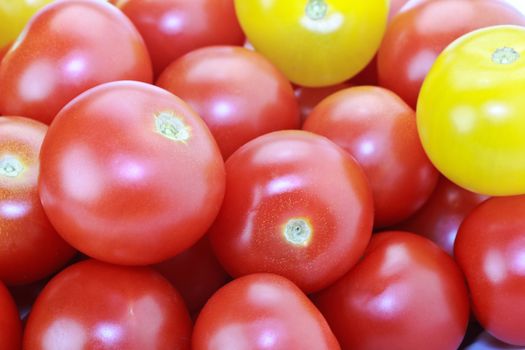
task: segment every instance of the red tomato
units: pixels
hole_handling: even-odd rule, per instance
[[[52,279],[37,298],[29,317],[23,339],[24,349],[38,350],[87,349],[120,349],[133,350],[190,349],[191,320],[180,295],[160,274],[149,268],[116,266],[93,260],[88,260],[73,265],[64,270]]]
[[[525,346],[525,334],[523,326],[525,322],[525,258],[525,217],[523,213],[525,209],[525,196],[491,198],[481,204],[468,215],[461,225],[455,243],[454,254],[467,279],[471,294],[472,306],[477,319],[486,330],[494,336],[507,343],[521,346]]]
[[[374,235],[364,257],[352,270],[336,283],[313,298],[336,335],[343,348],[355,350],[365,349],[414,350],[456,350],[465,334],[469,315],[469,304],[467,291],[461,272],[452,258],[427,239],[407,232],[393,231]]]
[[[197,48],[214,45],[244,45],[245,38],[235,14],[233,0],[147,0],[124,0],[117,3],[118,7],[130,18],[144,39],[152,59],[155,76],[159,75],[171,62],[183,55]]]
[[[388,19],[389,23],[398,12],[399,14],[399,12],[404,5],[404,4],[408,2],[410,0],[390,0],[390,5]]]
[[[298,107],[290,82],[266,58],[255,52],[239,47],[220,46],[199,49],[184,56],[169,66],[159,78],[157,85],[173,93],[188,102],[205,121],[217,141],[224,159],[228,158],[234,151],[247,142],[256,137],[269,132],[285,129],[295,129],[300,127]]]
[[[218,148],[205,124],[186,103],[168,92],[152,85],[129,81],[103,84],[82,94],[62,109],[50,127],[42,146],[41,155],[42,166],[39,187],[42,203],[50,220],[65,240],[85,254],[107,262],[132,265],[156,263],[167,259],[188,248],[199,240],[210,226],[219,210],[224,194],[225,177],[224,164]]]
[[[199,312],[211,295],[231,279],[221,266],[214,254],[207,235],[193,246],[175,257],[154,266],[154,268],[170,281],[181,294],[191,314],[195,314]]]
[[[328,286],[349,270],[357,261],[363,252],[370,238],[373,218],[373,206],[371,193],[365,176],[358,164],[345,152],[327,139],[305,131],[281,131],[265,135],[249,142],[233,154],[226,163],[227,182],[225,199],[219,215],[210,232],[210,238],[218,259],[232,276],[239,276],[257,272],[272,272],[288,278],[297,284],[304,292],[312,292]]]
[[[300,289],[287,279],[273,274],[253,274],[236,279],[229,283],[214,294],[207,303],[197,319],[192,339],[193,350],[214,350],[231,349],[240,350],[285,349],[340,349],[336,339],[322,315]]]
[[[438,174],[425,154],[418,136],[414,111],[392,92],[378,87],[365,86],[346,89],[330,96],[317,105],[305,122],[303,129],[328,137],[352,155],[362,166],[370,182],[374,197],[375,212],[374,216],[376,228],[394,224],[408,217],[421,207],[431,194],[437,182]]]
[[[3,283],[0,280],[0,349],[7,350],[17,350],[21,348],[22,329],[17,308],[9,292]]]
[[[0,113],[6,115],[21,115],[49,123],[66,103],[82,92],[101,83],[125,79],[151,82],[152,76],[151,63],[144,42],[130,21],[115,7],[103,1],[75,0],[55,2],[43,8],[33,17],[2,62],[0,69]]]
[[[414,232],[426,237],[433,241],[450,255],[453,255],[454,244],[459,226],[464,219],[474,208],[488,197],[468,191],[454,184],[444,177],[441,177],[436,188],[426,203],[418,212],[402,223],[398,225],[398,229]]]
[[[423,81],[439,53],[450,43],[464,34],[479,28],[500,24],[510,24],[525,25],[525,16],[511,6],[502,1],[496,0],[427,0],[406,9],[394,17],[387,29],[378,53],[378,65],[379,81],[381,85],[394,91],[410,105],[415,108],[418,95]]]
[[[41,145],[47,130],[47,125],[30,119],[19,117],[0,117],[0,232],[1,236],[0,245],[0,280],[9,285],[26,284],[44,278],[57,270],[73,257],[75,250],[64,241],[56,232],[47,219],[38,196],[37,183],[39,171],[39,154]]]
[[[312,88],[306,87],[300,87],[300,86],[295,89],[295,94],[299,104],[300,109],[301,121],[304,122],[313,109],[318,104],[324,99],[330,95],[336,92],[350,87],[351,85],[348,83],[343,83],[325,87]]]

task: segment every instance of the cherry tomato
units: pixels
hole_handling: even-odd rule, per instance
[[[14,1],[10,0],[11,1],[0,1],[0,48],[15,40],[31,17],[42,7],[47,4],[52,2],[54,0],[18,0]]]
[[[193,246],[175,257],[154,266],[154,268],[162,274],[181,294],[191,314],[193,315],[199,312],[211,295],[231,279],[221,266],[214,254],[211,245],[206,235]]]
[[[160,274],[149,268],[116,266],[89,259],[71,266],[61,272],[50,281],[38,297],[29,316],[23,338],[24,349],[40,350],[85,349],[124,349],[131,350],[190,349],[191,320],[180,295]]]
[[[7,115],[21,115],[49,123],[66,103],[82,92],[101,83],[125,79],[151,82],[152,76],[151,63],[144,42],[131,22],[115,7],[103,1],[75,0],[64,0],[48,5],[36,14],[5,57],[0,68],[0,113]]]
[[[7,45],[1,48],[0,49],[0,63],[1,63],[6,54],[11,47],[11,45]]]
[[[39,187],[42,203],[50,220],[62,237],[80,251],[99,260],[122,264],[150,264],[163,261],[190,247],[202,237],[215,218],[223,199],[225,180],[224,164],[218,148],[205,124],[186,103],[168,92],[152,85],[130,81],[102,84],[82,94],[62,109],[50,127],[42,146],[41,155],[42,166]]]
[[[19,117],[0,117],[0,232],[1,236],[0,245],[0,280],[9,285],[30,283],[48,276],[64,265],[75,254],[75,250],[64,241],[56,232],[46,217],[38,196],[37,183],[39,171],[39,154],[41,145],[47,130],[47,125],[30,119]]]
[[[461,272],[452,258],[427,239],[411,233],[396,231],[391,231],[378,234],[373,237],[363,259],[348,273],[336,283],[315,296],[314,300],[327,320],[343,348],[355,350],[365,349],[418,350],[456,350],[465,334],[469,315],[469,306],[467,290]]]
[[[349,270],[357,261],[363,252],[371,235],[373,216],[373,202],[368,183],[360,167],[349,155],[326,138],[304,131],[281,131],[267,134],[249,142],[234,153],[226,162],[226,194],[220,213],[210,231],[210,239],[219,260],[228,272],[235,277],[257,272],[267,272],[276,273],[290,279],[306,292],[312,292],[328,286]]]
[[[480,28],[501,24],[510,24],[525,25],[525,16],[511,6],[500,0],[425,0],[407,8],[393,18],[388,27],[378,53],[378,71],[380,85],[390,89],[395,92],[411,106],[415,108],[421,85],[439,53],[450,43],[464,34]]]
[[[460,227],[456,240],[454,250],[455,256],[466,277],[471,294],[472,306],[477,319],[486,330],[494,336],[507,343],[515,345],[525,346],[525,335],[523,328],[525,321],[525,300],[523,296],[525,292],[525,218],[523,214],[525,207],[525,196],[490,198],[481,204],[469,214]]]
[[[229,283],[214,294],[207,303],[197,319],[192,339],[193,350],[216,350],[229,349],[242,350],[275,349],[340,349],[338,342],[321,314],[307,297],[291,282],[285,278],[271,274],[260,273],[241,277]]]
[[[450,255],[453,255],[454,244],[459,226],[464,219],[478,204],[487,199],[487,196],[485,196],[470,192],[452,183],[444,177],[441,177],[433,193],[423,207],[416,213],[407,220],[397,226],[400,230],[405,230],[419,234],[428,238],[438,245]]]
[[[497,26],[476,31],[462,37],[445,49],[436,61],[425,81],[418,101],[417,118],[419,134],[426,152],[433,163],[445,176],[458,185],[473,192],[489,195],[508,195],[525,193],[525,120],[522,112],[525,108],[525,101],[521,92],[522,83],[525,79],[525,28],[516,26]]]
[[[336,92],[350,87],[351,85],[348,83],[340,83],[342,84],[330,85],[332,86],[314,88],[302,87],[297,87],[295,90],[295,94],[299,104],[300,109],[300,113],[302,122],[304,122],[308,116],[317,104],[319,104],[322,100]]]
[[[296,129],[300,127],[298,107],[291,84],[277,69],[260,54],[240,47],[217,46],[199,49],[184,56],[169,66],[158,80],[157,85],[170,91],[190,104],[208,125],[218,144],[225,160],[241,146],[252,139],[269,132],[285,129]]]
[[[375,226],[380,227],[394,224],[408,217],[421,207],[431,194],[437,182],[438,173],[428,159],[422,147],[418,136],[414,111],[395,94],[383,88],[367,86],[346,89],[330,96],[317,105],[304,123],[303,129],[326,136],[351,154],[360,163],[370,182],[374,197],[375,218]]]
[[[17,350],[21,348],[22,329],[17,308],[9,292],[3,283],[0,280],[0,348],[7,350]]]
[[[289,0],[285,1],[269,0],[235,0],[235,8],[242,27],[253,46],[273,62],[294,83],[305,86],[325,86],[343,82],[361,71],[372,58],[378,48],[386,26],[388,11],[388,0]]]
[[[116,5],[129,17],[143,37],[150,53],[156,77],[173,61],[186,53],[201,47],[216,45],[244,45],[245,38],[235,14],[233,0],[173,0],[169,1],[163,0],[122,0]]]

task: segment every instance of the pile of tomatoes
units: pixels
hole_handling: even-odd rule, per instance
[[[525,348],[525,98],[525,7],[520,1],[502,0],[21,0],[0,2],[0,350],[173,349],[373,349],[432,350]]]

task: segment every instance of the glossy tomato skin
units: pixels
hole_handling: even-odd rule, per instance
[[[119,10],[104,1],[70,0],[53,2],[35,15],[4,59],[0,68],[0,113],[6,115],[20,115],[36,119],[48,124],[65,104],[82,92],[101,83],[118,80],[137,80],[147,82],[152,82],[152,72],[150,59],[142,38],[133,25]]]
[[[274,131],[286,129],[296,129],[300,127],[298,107],[290,82],[264,56],[244,48],[228,46],[218,46],[199,49],[187,54],[171,64],[162,74],[156,84],[173,93],[190,104],[208,125],[220,148],[225,160],[239,147],[258,136]]]
[[[101,260],[119,264],[142,265],[156,263],[167,259],[188,248],[201,238],[213,221],[220,207],[224,193],[225,177],[224,164],[218,148],[205,124],[186,103],[168,92],[152,85],[138,82],[125,81],[104,84],[83,93],[63,109],[50,127],[42,146],[39,190],[45,211],[60,235],[83,253]]]
[[[300,87],[300,86],[295,89],[295,94],[299,104],[300,110],[301,120],[304,124],[304,122],[308,116],[317,105],[318,104],[327,97],[341,90],[351,87],[352,86],[347,82],[338,84],[325,87],[312,88],[304,87]]]
[[[2,237],[0,241],[0,280],[9,285],[26,284],[43,278],[51,274],[67,263],[75,255],[75,250],[58,235],[48,220],[40,202],[37,186],[40,165],[39,160],[40,147],[47,131],[47,126],[37,121],[21,117],[0,117],[0,233]]]
[[[407,8],[393,18],[387,29],[378,53],[378,72],[380,85],[394,91],[415,109],[421,85],[437,57],[446,47],[456,39],[467,33],[477,29],[494,25],[505,24],[525,25],[525,15],[503,1],[497,0],[425,0]]]
[[[269,272],[279,274],[290,279],[307,293],[324,288],[340,277],[355,264],[363,252],[370,238],[373,218],[373,203],[368,183],[359,165],[345,152],[326,138],[304,131],[281,131],[267,134],[249,142],[234,153],[226,162],[227,181],[225,199],[218,217],[210,231],[210,239],[219,260],[228,272],[235,277],[257,272]]]
[[[0,348],[7,350],[17,350],[21,348],[22,330],[17,308],[8,290],[0,280]]]
[[[193,350],[209,350],[232,349],[240,350],[285,349],[340,349],[338,342],[320,312],[300,289],[290,281],[283,277],[273,274],[259,273],[241,277],[229,283],[214,294],[207,303],[197,319],[192,339]]]
[[[303,125],[303,129],[328,137],[352,155],[363,168],[370,182],[374,197],[374,226],[379,227],[395,224],[407,218],[423,205],[433,191],[438,179],[438,173],[428,159],[421,145],[417,132],[415,112],[396,95],[390,91],[379,87],[363,86],[342,90],[328,97],[316,106]]]
[[[216,45],[244,45],[245,38],[235,13],[233,0],[173,0],[169,1],[161,0],[125,0],[117,3],[118,7],[130,18],[144,39],[152,60],[155,76],[157,76],[173,61],[185,54],[201,47]]]
[[[300,0],[278,1],[252,0],[235,0],[235,7],[241,26],[255,49],[263,54],[281,70],[293,82],[299,85],[312,87],[333,85],[347,80],[363,69],[372,58],[378,48],[386,26],[388,11],[388,0],[374,0],[365,2],[360,0]]]
[[[34,13],[47,4],[54,0],[18,0],[16,1],[4,1],[0,2],[0,47],[7,45],[15,40],[31,17]]]
[[[420,349],[437,350],[457,349],[466,332],[469,315],[469,306],[467,289],[461,272],[452,258],[427,239],[411,233],[399,231],[389,231],[374,235],[362,260],[340,280],[314,297],[316,304],[326,318],[344,349],[389,349],[416,350]]]
[[[61,272],[48,283],[35,302],[27,323],[23,339],[24,349],[116,349],[142,350],[179,349],[190,349],[191,321],[182,299],[176,290],[159,274],[150,268],[117,266],[93,260],[87,260],[71,266]]]
[[[430,239],[450,255],[453,255],[454,244],[457,234],[460,225],[464,219],[475,207],[489,197],[468,191],[458,186],[441,176],[434,191],[423,207],[408,219],[396,226],[399,229],[414,232]]]
[[[215,256],[210,242],[208,236],[204,236],[195,245],[174,257],[154,266],[181,294],[191,314],[196,315],[201,309],[209,298],[221,287],[228,282],[231,278],[224,270]]]
[[[525,302],[523,298],[525,291],[525,279],[523,273],[523,257],[525,253],[525,221],[523,215],[525,208],[525,196],[491,198],[481,204],[469,214],[460,227],[455,243],[454,252],[456,258],[466,277],[471,294],[472,307],[477,319],[484,328],[495,337],[509,344],[525,346],[525,335],[523,331],[523,325],[525,321]]]
[[[487,195],[511,195],[525,193],[525,140],[523,136],[525,132],[525,121],[522,112],[525,108],[525,103],[520,88],[525,80],[525,28],[518,26],[496,26],[478,30],[462,37],[449,46],[439,56],[425,80],[418,100],[417,115],[418,130],[424,148],[430,159],[439,171],[456,184],[470,191]]]

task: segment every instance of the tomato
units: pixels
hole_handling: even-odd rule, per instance
[[[18,312],[15,304],[9,292],[3,283],[0,280],[0,348],[7,350],[17,350],[21,348],[22,329],[20,321],[18,317]]]
[[[417,233],[430,239],[444,250],[450,255],[453,255],[454,244],[459,226],[464,219],[478,204],[487,199],[487,196],[485,196],[470,192],[456,185],[448,180],[444,177],[440,177],[438,184],[430,197],[422,208],[407,220],[398,225],[399,229]]]
[[[8,51],[10,49],[11,45],[7,45],[1,48],[0,49],[0,64]]]
[[[500,0],[427,0],[417,2],[414,6],[410,6],[394,17],[388,27],[378,53],[378,72],[380,85],[390,89],[395,92],[411,106],[415,108],[421,85],[439,53],[450,43],[464,34],[480,28],[501,24],[510,24],[525,25],[525,16],[511,6]]]
[[[154,266],[154,268],[162,274],[181,294],[191,314],[195,314],[199,312],[211,295],[231,279],[221,266],[214,254],[211,245],[207,236],[205,236],[189,249],[172,258]]]
[[[228,272],[235,277],[257,272],[271,272],[287,277],[307,293],[327,287],[350,269],[357,261],[365,249],[371,234],[373,215],[373,206],[371,192],[364,174],[358,164],[345,152],[327,139],[305,131],[282,131],[267,134],[249,142],[234,153],[226,162],[226,194],[221,210],[209,234],[215,252],[219,260]]]
[[[159,78],[157,85],[173,93],[190,104],[208,125],[218,144],[225,160],[241,146],[252,139],[269,132],[285,129],[297,129],[300,125],[298,106],[291,84],[276,68],[261,55],[241,47],[216,46],[199,49],[184,56],[169,66]]]
[[[9,285],[29,283],[43,278],[51,274],[64,265],[75,254],[75,250],[64,241],[56,232],[46,217],[38,196],[37,183],[39,171],[39,154],[41,145],[47,130],[47,125],[30,119],[19,117],[0,117],[0,233],[2,238],[0,242],[0,280]]]
[[[52,2],[54,0],[18,0],[14,1],[0,1],[0,48],[15,40],[33,14],[45,5]]]
[[[472,307],[477,319],[486,330],[494,336],[507,343],[521,346],[525,346],[525,334],[522,327],[525,322],[525,301],[523,297],[525,290],[525,266],[524,262],[525,250],[525,219],[523,215],[525,208],[525,196],[490,198],[481,204],[468,215],[461,225],[455,242],[454,253],[456,258],[466,277],[471,294]]]
[[[119,264],[142,265],[156,263],[167,259],[188,248],[200,239],[214,220],[223,199],[225,182],[224,164],[217,146],[205,124],[186,103],[168,92],[149,84],[125,81],[102,84],[82,94],[62,109],[50,127],[42,146],[39,189],[43,206],[50,220],[62,237],[81,252],[100,260]]]
[[[150,53],[156,77],[173,61],[186,53],[201,47],[216,45],[244,45],[245,38],[235,14],[233,0],[173,0],[169,1],[163,0],[124,0],[117,3],[118,7],[129,17],[143,37]]]
[[[461,272],[452,258],[427,239],[411,233],[391,231],[378,234],[373,237],[363,259],[348,273],[333,285],[314,297],[315,302],[327,320],[343,348],[356,350],[365,349],[440,350],[457,349],[466,331],[469,314],[469,306],[467,290]]]
[[[302,87],[297,87],[295,90],[295,94],[299,104],[301,117],[303,123],[317,104],[319,104],[322,100],[336,92],[350,87],[351,85],[348,83],[340,83],[342,84],[330,85],[332,86],[314,88]]]
[[[294,83],[305,86],[325,86],[343,82],[360,72],[373,57],[380,44],[386,26],[388,11],[388,0],[305,0],[291,0],[285,1],[269,0],[235,0],[235,8],[242,27],[253,46],[273,62]]]
[[[125,79],[151,82],[152,76],[151,63],[144,42],[131,22],[114,6],[102,1],[76,0],[56,2],[47,6],[36,14],[5,57],[0,68],[0,113],[4,115],[20,115],[49,123],[66,103],[82,92],[101,83]]]
[[[525,108],[525,101],[520,90],[525,78],[525,28],[516,26],[497,26],[476,31],[457,40],[440,55],[428,75],[422,88],[418,104],[417,115],[418,129],[424,148],[434,165],[449,179],[460,186],[471,191],[488,195],[508,195],[525,193],[525,120],[522,112]]]
[[[197,319],[192,339],[193,350],[210,350],[233,349],[237,350],[276,349],[340,349],[336,339],[322,315],[300,289],[287,279],[273,274],[258,273],[242,277],[229,283],[214,294],[207,303]]]
[[[351,154],[360,163],[370,182],[374,197],[375,219],[374,226],[379,227],[394,224],[408,217],[421,207],[433,191],[438,178],[438,173],[428,159],[422,147],[418,136],[414,111],[395,94],[383,88],[367,86],[344,89],[330,96],[317,105],[304,123],[303,129],[326,136]]]
[[[40,350],[55,349],[126,349],[131,350],[190,349],[191,320],[179,294],[162,276],[150,268],[140,267],[120,267],[93,260],[88,260],[71,266],[61,272],[50,281],[38,297],[29,316],[23,339],[24,349]]]

